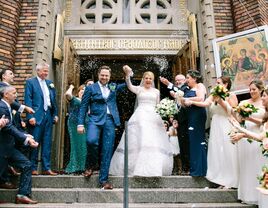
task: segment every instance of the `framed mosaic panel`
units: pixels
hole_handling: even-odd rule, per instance
[[[233,82],[232,90],[238,94],[245,93],[249,91],[249,85],[252,80],[256,79],[260,79],[264,81],[267,86],[268,82],[268,25],[241,32],[233,34],[219,38],[213,40],[213,46],[215,62],[216,72],[217,77],[224,76],[229,76]]]

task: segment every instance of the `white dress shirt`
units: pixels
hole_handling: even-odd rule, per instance
[[[49,108],[47,107],[51,107],[51,102],[49,94],[49,90],[45,80],[43,80],[38,77],[37,78],[38,80],[43,93],[44,99],[44,109],[45,111]]]

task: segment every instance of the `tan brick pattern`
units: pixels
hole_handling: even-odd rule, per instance
[[[17,39],[18,29],[19,18],[21,7],[21,1],[9,0],[0,0],[0,54],[0,69],[8,69],[13,70],[14,68],[15,56],[15,52],[16,48],[15,47]]]
[[[23,0],[21,6],[21,14],[19,20],[19,24],[16,48],[15,57],[15,64],[14,69],[15,77],[14,81],[19,95],[19,100],[23,100],[24,87],[25,81],[27,78],[32,76],[34,51],[36,36],[36,30],[38,13],[38,9],[39,1],[37,0]]]
[[[213,5],[215,22],[216,34],[217,37],[220,37],[234,33],[234,29],[233,24],[234,23],[233,19],[231,1],[233,0],[213,0]]]
[[[239,0],[232,0],[233,14],[235,20],[234,23],[234,28],[235,28],[234,32],[238,32],[243,31],[249,29],[255,28],[257,26],[255,25],[260,26],[265,24],[265,21],[267,25],[268,24],[267,20],[268,2],[267,0],[242,0],[243,6]],[[255,21],[256,25],[254,24],[253,20]]]
[[[268,24],[268,0],[243,0],[242,3],[238,0],[213,0],[213,5],[215,21],[216,35],[217,37],[221,37],[230,34],[243,31],[249,29],[255,28],[257,24],[257,26]],[[256,25],[254,24],[253,20],[255,21]]]

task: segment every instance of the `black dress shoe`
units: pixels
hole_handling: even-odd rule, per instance
[[[112,190],[113,188],[112,184],[107,182],[102,184],[101,185],[101,189],[108,190]]]
[[[19,196],[21,197],[16,196],[16,198],[15,203],[18,204],[37,204],[38,202],[29,198],[30,197],[24,196]]]
[[[16,186],[10,182],[6,182],[1,184],[0,183],[0,188],[7,189],[16,189]]]
[[[85,173],[84,171],[83,175],[85,178],[90,178],[92,176],[93,172],[93,170],[91,169],[87,169],[89,170],[85,170]]]

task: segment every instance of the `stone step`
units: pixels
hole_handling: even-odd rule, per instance
[[[203,189],[197,188],[156,188],[152,189],[142,188],[137,188],[135,189],[129,189],[129,202],[132,203],[232,203],[237,202],[237,191],[230,189],[226,190],[220,189],[215,189],[207,188]],[[104,190],[93,188],[32,188],[32,197],[40,202],[47,203],[116,203],[123,203],[123,189],[116,188],[112,190]],[[13,202],[17,190],[12,190],[0,189],[0,201]]]
[[[216,185],[201,177],[181,176],[168,176],[164,177],[129,177],[129,187],[134,188],[197,188],[212,187],[216,187]],[[44,176],[33,176],[33,187],[38,188],[95,188],[99,187],[98,176],[94,174],[90,179],[86,179],[82,176],[65,175],[53,176]],[[123,177],[115,176],[110,176],[109,179],[113,186],[117,188],[123,188]]]
[[[130,203],[128,207],[131,208],[255,208],[258,206],[251,205],[247,205],[239,203],[185,203],[177,204],[171,203],[173,204],[167,203],[150,203],[132,204]],[[35,207],[42,208],[90,208],[122,208],[124,204],[120,203],[73,203],[69,204],[63,203],[40,203],[36,205],[30,205],[31,208],[37,208]],[[29,208],[29,205],[13,204],[0,204],[0,207],[11,208]]]

